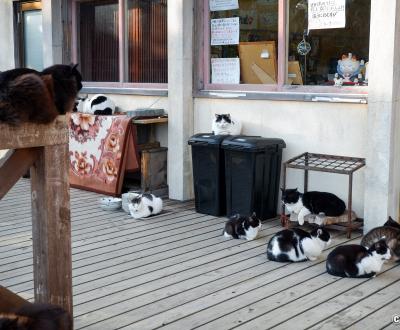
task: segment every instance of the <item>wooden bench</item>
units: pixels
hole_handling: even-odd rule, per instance
[[[0,123],[0,149],[15,149],[13,153],[0,169],[0,199],[2,199],[5,195],[29,168],[31,176],[32,233],[33,251],[34,289],[35,302],[49,303],[61,306],[72,316],[72,276],[71,243],[70,202],[68,167],[69,162],[68,151],[68,132],[66,116],[59,116],[52,124],[46,125],[25,124],[15,127]],[[0,307],[2,302],[0,296]]]

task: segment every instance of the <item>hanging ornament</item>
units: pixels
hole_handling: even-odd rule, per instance
[[[311,47],[310,43],[305,40],[305,38],[304,36],[302,40],[297,46],[297,52],[301,55],[305,56],[306,55],[311,51]]]

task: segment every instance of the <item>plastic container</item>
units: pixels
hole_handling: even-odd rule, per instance
[[[188,143],[192,148],[193,177],[195,198],[195,206],[196,212],[217,216],[226,215],[226,210],[224,160],[224,155],[220,145],[226,136],[221,135],[214,135],[210,133],[201,133],[193,136],[189,139]]]
[[[233,215],[237,213],[244,215],[251,215],[254,211],[260,219],[264,220],[275,217],[278,205],[279,186],[282,158],[282,149],[286,147],[285,142],[281,139],[275,139],[258,137],[238,136],[226,137],[221,146],[225,155],[225,163],[226,197],[227,215]]]

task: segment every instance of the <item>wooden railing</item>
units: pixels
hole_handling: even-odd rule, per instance
[[[70,203],[68,168],[68,129],[66,116],[59,116],[52,124],[46,125],[25,124],[15,127],[0,123],[0,149],[14,149],[15,151],[0,169],[0,200],[7,193],[20,178],[24,174],[30,169],[31,177],[32,233],[33,249],[34,291],[35,301],[59,305],[72,315],[72,277]]]

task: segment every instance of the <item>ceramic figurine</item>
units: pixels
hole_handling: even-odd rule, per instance
[[[339,59],[338,62],[337,71],[340,76],[344,78],[344,82],[350,82],[352,78],[357,77],[360,71],[360,61],[357,60],[355,56],[352,55],[352,53],[348,53],[348,55],[343,55],[340,61]]]

